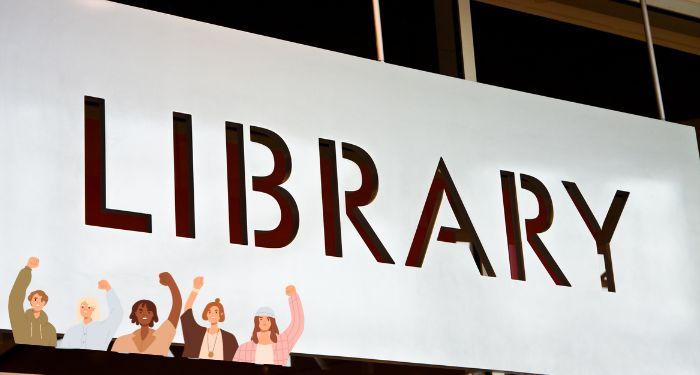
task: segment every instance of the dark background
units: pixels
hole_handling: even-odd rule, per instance
[[[471,5],[478,82],[649,117],[658,117],[646,47],[644,42],[473,1]],[[117,2],[361,57],[376,60],[372,6],[371,0],[223,1],[161,0],[112,0]],[[456,0],[380,0],[385,56],[385,62],[435,73],[463,77]],[[700,119],[700,56],[656,46],[656,55],[667,120],[675,122],[686,122]],[[453,49],[456,69],[448,72],[440,68],[439,50]]]

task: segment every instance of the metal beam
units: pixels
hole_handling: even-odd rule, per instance
[[[641,6],[648,53],[651,68],[656,100],[660,119],[665,121],[665,114],[661,91],[658,73],[655,56],[653,42],[649,20],[649,17],[647,7],[646,0],[641,0]]]
[[[472,0],[547,18],[642,41],[646,40],[638,10],[634,3],[623,3],[607,0],[552,0],[548,1],[536,0]],[[700,21],[652,11],[651,15],[655,23],[651,28],[656,44],[662,46],[693,54],[700,55]]]

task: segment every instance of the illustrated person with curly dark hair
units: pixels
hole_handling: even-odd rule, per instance
[[[221,360],[232,361],[238,347],[237,341],[234,335],[219,328],[219,323],[223,322],[226,317],[223,306],[217,297],[214,301],[207,304],[202,313],[202,319],[207,320],[211,327],[206,328],[198,324],[195,319],[192,309],[195,300],[204,284],[204,278],[200,276],[194,279],[193,288],[185,304],[184,312],[181,317],[183,334],[185,346],[183,353],[183,357],[206,359]]]
[[[115,342],[111,351],[123,353],[134,353],[167,356],[169,353],[169,347],[175,335],[180,313],[182,306],[182,301],[180,292],[176,283],[172,277],[168,272],[164,272],[159,275],[161,285],[169,287],[172,297],[172,305],[170,313],[167,320],[161,324],[159,328],[155,330],[151,328],[159,320],[156,306],[151,300],[139,300],[133,305],[131,313],[129,317],[132,323],[139,325],[141,327],[132,333],[119,337]]]

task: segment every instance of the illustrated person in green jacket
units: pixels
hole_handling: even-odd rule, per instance
[[[48,322],[48,316],[43,310],[48,301],[48,297],[44,291],[40,290],[33,291],[27,295],[26,293],[32,277],[32,270],[39,266],[39,259],[35,257],[31,257],[26,266],[19,273],[10,293],[8,307],[11,327],[13,332],[14,340],[16,344],[27,344],[34,345],[51,346],[55,347],[57,342],[56,330],[52,324]],[[25,311],[23,307],[23,302],[26,294],[32,308]]]

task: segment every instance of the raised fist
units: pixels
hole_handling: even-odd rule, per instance
[[[198,276],[194,279],[193,284],[193,288],[196,289],[200,289],[203,287],[204,283],[204,279],[202,276]]]
[[[159,278],[160,284],[164,285],[165,286],[169,286],[174,285],[175,282],[172,276],[169,272],[164,272],[159,274]]]
[[[98,289],[107,291],[111,290],[111,286],[107,280],[100,280],[98,283]]]
[[[30,269],[34,269],[38,267],[39,267],[39,259],[36,257],[30,257],[28,261],[26,266],[30,268]]]
[[[291,297],[292,296],[296,294],[296,290],[295,286],[291,285],[288,285],[286,288],[286,295]]]

